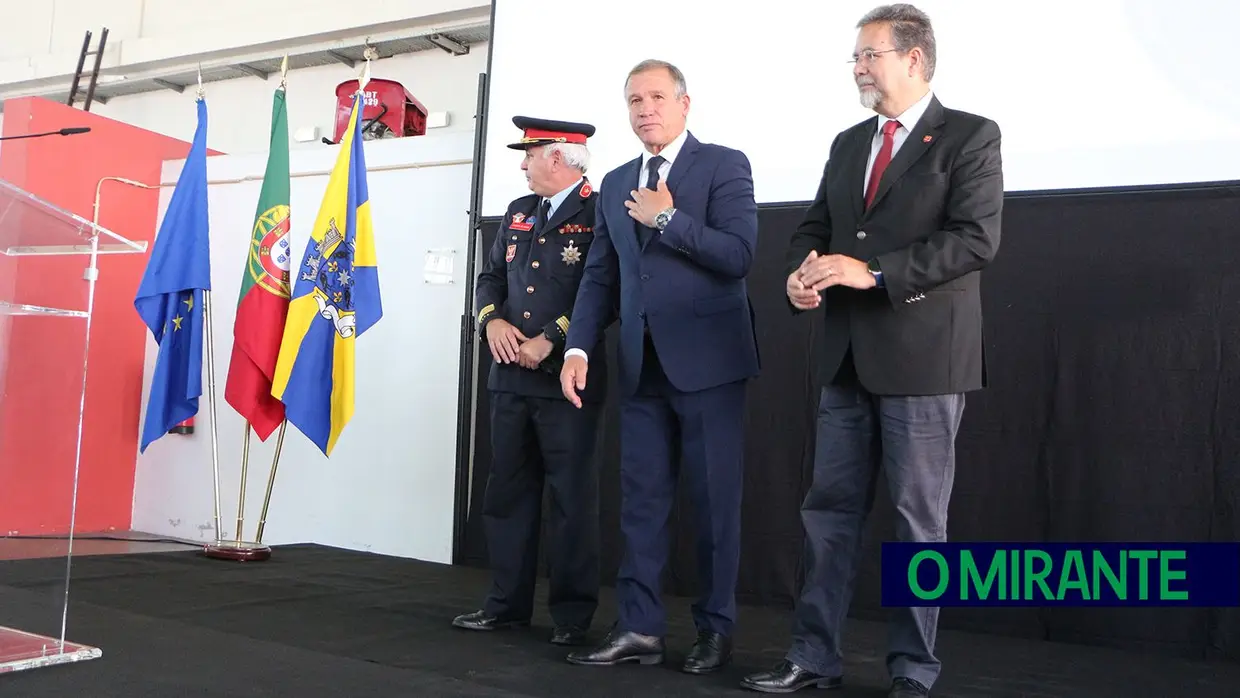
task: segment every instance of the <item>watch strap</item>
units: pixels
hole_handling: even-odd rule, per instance
[[[883,287],[884,285],[883,273],[876,258],[869,260],[867,266],[869,271],[874,278],[877,287]]]

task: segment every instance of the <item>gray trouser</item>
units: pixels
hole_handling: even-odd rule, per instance
[[[875,396],[854,385],[833,385],[823,389],[817,417],[817,441],[812,483],[800,509],[806,535],[804,551],[805,583],[796,607],[792,645],[786,658],[799,666],[822,675],[837,676],[843,674],[841,633],[851,600],[864,524],[872,507],[877,479],[882,470],[897,513],[896,532],[900,541],[935,542],[946,540],[946,522],[955,469],[955,440],[965,403],[963,394],[907,397]],[[896,609],[891,623],[887,664],[891,677],[908,677],[930,688],[938,677],[940,664],[934,653],[939,608]]]

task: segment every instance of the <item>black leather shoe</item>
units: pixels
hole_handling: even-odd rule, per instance
[[[791,693],[805,688],[814,687],[825,689],[839,689],[843,683],[842,675],[831,677],[817,674],[804,669],[785,659],[775,670],[749,675],[741,681],[741,687],[754,691],[766,693]]]
[[[600,645],[593,649],[570,653],[567,658],[568,662],[579,665],[608,666],[628,662],[638,662],[643,665],[661,664],[665,658],[664,640],[660,637],[647,636],[631,632],[613,630]]]
[[[553,631],[550,641],[552,644],[566,646],[578,646],[585,645],[587,641],[586,631],[574,626],[566,626],[564,627],[556,627]]]
[[[454,627],[470,630],[485,631],[499,630],[515,627],[526,627],[530,624],[528,620],[504,620],[491,615],[482,610],[458,616],[451,622]]]
[[[918,682],[905,677],[898,677],[893,680],[890,690],[888,694],[888,698],[924,698],[929,696],[929,689]]]
[[[687,656],[682,669],[685,673],[696,674],[706,674],[716,671],[728,664],[732,657],[732,642],[731,638],[718,633],[703,631],[699,631],[697,639]]]

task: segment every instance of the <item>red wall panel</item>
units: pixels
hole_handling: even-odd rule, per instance
[[[82,374],[84,321],[61,318],[10,317],[0,336],[8,336],[7,361],[0,363],[0,534],[61,534],[68,531]],[[100,256],[89,354],[76,526],[78,532],[126,529],[130,526],[139,429],[146,331],[132,305],[148,257],[147,253]],[[96,188],[103,177],[122,177],[158,186],[163,160],[185,158],[190,144],[57,103],[32,98],[6,101],[3,128],[4,136],[52,131],[71,126],[90,126],[91,133],[7,141],[0,145],[0,177],[88,220],[93,220]],[[45,305],[84,307],[86,283],[81,279],[88,257],[0,257],[0,294]],[[133,240],[153,241],[160,192],[107,181],[102,186],[99,224]],[[187,100],[185,118],[194,119],[192,103]]]

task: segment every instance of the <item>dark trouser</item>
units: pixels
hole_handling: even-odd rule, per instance
[[[731,635],[735,618],[735,586],[739,560],[743,462],[745,382],[738,382],[692,393],[680,393],[669,384],[648,338],[638,391],[621,405],[621,529],[626,548],[616,581],[618,629],[656,636],[665,635],[666,623],[660,584],[670,545],[669,516],[674,503],[680,466],[684,468],[694,517],[700,596],[691,609],[697,629]]]
[[[852,596],[858,556],[864,525],[872,506],[879,470],[884,472],[897,515],[896,531],[899,541],[933,542],[946,541],[946,522],[955,469],[955,440],[965,403],[964,394],[910,397],[873,396],[850,380],[823,389],[817,418],[817,441],[812,483],[800,509],[806,536],[804,548],[806,579],[795,613],[792,645],[787,657],[793,663],[822,675],[842,675],[842,629]],[[892,677],[907,677],[931,688],[938,676],[941,664],[934,654],[938,608],[895,609],[890,627],[887,667]]]
[[[527,397],[510,393],[491,392],[492,461],[483,504],[483,517],[494,583],[484,608],[488,613],[506,620],[527,620],[532,616],[542,518],[543,485],[549,485],[551,501],[547,535],[550,551],[549,611],[555,625],[589,628],[598,604],[599,576],[598,490],[594,446],[601,405],[585,403],[580,410],[564,399]]]

